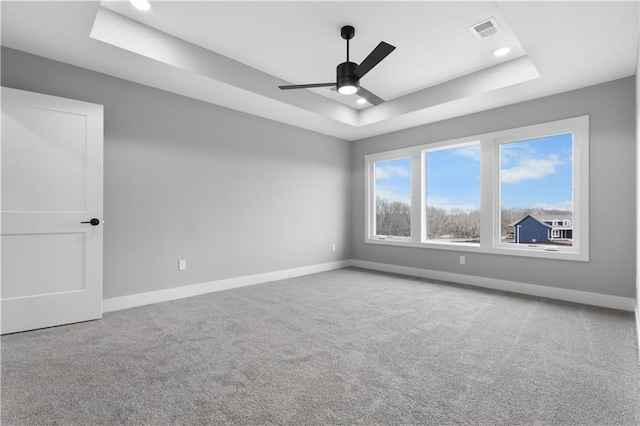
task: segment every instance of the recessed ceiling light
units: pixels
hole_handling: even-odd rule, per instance
[[[359,104],[364,104],[368,101],[364,98],[358,98],[356,102]]]
[[[508,47],[502,47],[494,51],[494,55],[498,57],[501,57],[506,55],[512,50]]]
[[[148,0],[130,0],[130,2],[133,6],[139,10],[146,11],[150,10],[151,6]]]

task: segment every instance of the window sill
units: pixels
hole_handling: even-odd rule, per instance
[[[371,238],[365,238],[365,244],[384,245],[389,246],[419,248],[423,249],[456,251],[460,252],[481,253],[501,255],[526,257],[561,260],[588,262],[589,258],[588,253],[584,253],[559,249],[555,250],[546,249],[542,246],[508,247],[504,245],[498,245],[490,247],[482,246],[478,244],[447,242],[448,243],[419,242],[415,242],[408,239],[403,239],[390,237],[385,239]]]

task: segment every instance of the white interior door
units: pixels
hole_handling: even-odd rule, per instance
[[[0,232],[1,244],[0,329],[3,334],[101,318],[102,314],[103,176],[103,107],[99,105],[2,87],[1,96],[2,124],[1,133],[1,212]],[[98,224],[84,223],[94,218],[98,219]]]

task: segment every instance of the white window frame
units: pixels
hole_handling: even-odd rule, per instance
[[[367,221],[366,239],[369,241],[383,241],[389,244],[414,242],[415,228],[413,223],[416,218],[413,200],[419,199],[414,192],[415,186],[415,174],[416,170],[419,172],[420,167],[416,167],[416,163],[411,153],[411,149],[402,149],[389,152],[367,155],[366,169],[367,203],[373,203],[373,208],[367,208]],[[401,159],[408,158],[411,160],[411,177],[410,181],[411,189],[411,236],[407,237],[397,236],[380,236],[376,234],[376,217],[375,164],[378,162]]]
[[[448,250],[581,261],[589,261],[589,116],[583,116],[562,120],[428,144],[379,153],[365,155],[365,183],[366,187],[365,206],[365,243]],[[519,245],[500,242],[500,147],[502,143],[516,142],[564,133],[573,133],[573,206],[572,219],[573,239],[571,247],[552,247],[540,245]],[[479,245],[467,243],[437,242],[426,240],[425,191],[426,181],[426,152],[470,145],[480,142],[480,171],[481,191],[480,204],[481,232]],[[375,235],[375,162],[409,157],[411,161],[411,237],[391,237],[381,238]]]
[[[422,171],[420,183],[422,185],[420,194],[421,204],[421,212],[426,212],[428,206],[426,200],[426,174],[427,172],[426,157],[428,153],[473,146],[478,146],[481,151],[482,147],[480,140],[473,138],[465,138],[454,142],[441,142],[433,144],[429,144],[427,148],[421,149],[421,167]],[[421,217],[422,224],[421,229],[421,244],[449,245],[455,247],[480,247],[479,243],[471,243],[444,241],[436,242],[427,238],[428,232],[428,225],[426,219],[426,214],[422,214]],[[482,199],[480,199],[480,213],[482,221]],[[480,190],[482,190],[482,168],[481,171],[481,179]]]

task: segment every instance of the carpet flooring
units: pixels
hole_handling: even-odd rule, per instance
[[[477,425],[556,424],[639,424],[640,378],[634,318],[632,313],[349,268],[105,314],[104,319],[1,337],[1,420],[3,425],[218,424],[256,425],[355,424],[464,424]]]

